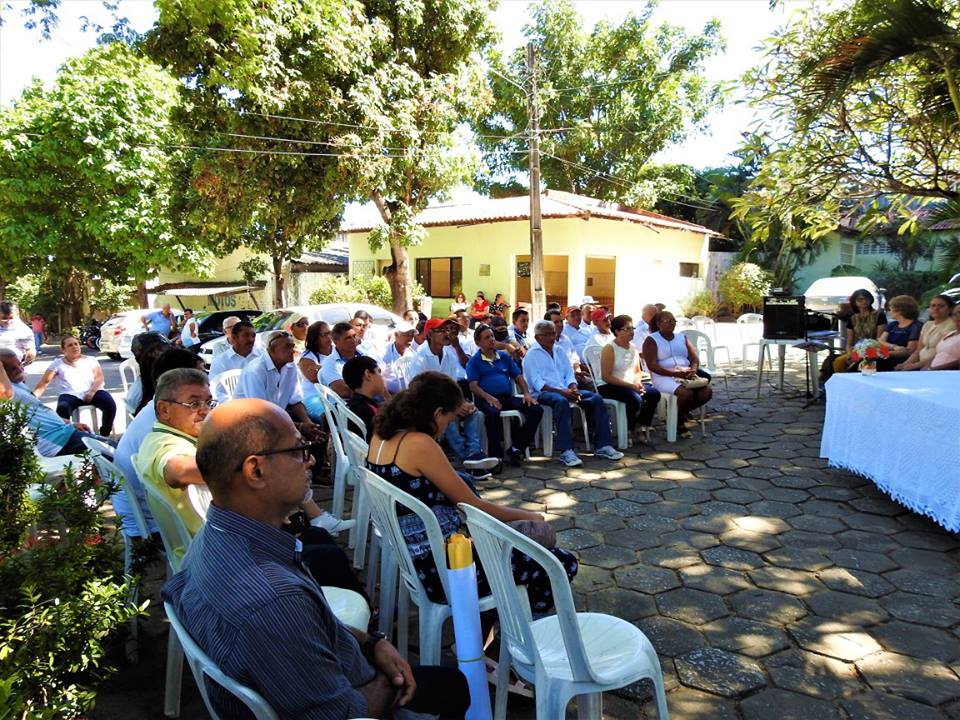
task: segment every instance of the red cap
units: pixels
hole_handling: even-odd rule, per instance
[[[579,306],[573,305],[574,306],[569,306],[566,310],[566,311],[565,315],[569,315],[573,312],[575,311],[577,312],[581,312],[581,308]]]
[[[597,322],[598,320],[602,320],[608,317],[611,314],[607,311],[602,309],[596,309],[591,314],[591,322]]]
[[[456,321],[448,318],[431,318],[424,324],[424,333],[428,333],[447,324],[457,325]]]

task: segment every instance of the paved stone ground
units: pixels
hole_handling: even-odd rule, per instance
[[[617,464],[587,459],[583,468],[566,470],[555,461],[537,460],[481,485],[485,498],[548,513],[562,545],[578,552],[582,568],[573,585],[578,607],[625,617],[646,632],[660,655],[672,719],[679,720],[740,718],[886,720],[960,719],[960,538],[888,499],[867,480],[829,467],[818,457],[824,405],[804,407],[802,367],[788,368],[788,391],[782,395],[767,386],[760,401],[755,400],[754,374],[730,378],[730,395],[718,381],[707,423],[707,434],[668,445],[661,430]],[[146,623],[143,659],[139,666],[126,668],[103,694],[95,718],[162,718],[162,624],[155,617]],[[644,684],[604,696],[604,718],[655,717]],[[206,717],[189,679],[184,680],[184,718]],[[510,718],[533,718],[532,702],[511,698]]]

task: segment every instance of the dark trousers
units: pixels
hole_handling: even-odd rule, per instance
[[[514,447],[523,452],[530,446],[539,427],[543,414],[543,408],[539,405],[526,405],[521,398],[510,395],[497,395],[497,399],[501,404],[503,410],[519,410],[523,416],[523,422],[520,428],[512,434],[512,442]],[[498,458],[502,458],[504,453],[503,442],[503,430],[500,411],[478,396],[475,401],[478,409],[482,412],[484,416],[488,445],[488,455]]]
[[[59,416],[69,421],[74,411],[78,408],[85,405],[91,405],[97,408],[101,414],[101,426],[98,431],[100,435],[107,436],[111,434],[117,410],[115,402],[109,393],[102,389],[97,391],[89,402],[68,394],[61,394],[58,398],[56,411]]]
[[[360,594],[370,603],[365,588],[359,581],[349,558],[326,530],[307,525],[300,534],[300,539],[303,544],[302,561],[318,584],[352,590]]]
[[[412,666],[412,672],[417,686],[414,696],[404,708],[413,712],[440,716],[441,720],[462,720],[470,704],[469,688],[465,677],[459,669],[452,667],[430,666]]]
[[[115,447],[118,444],[110,438],[93,433],[76,430],[71,436],[67,443],[57,454],[57,456],[64,456],[68,455],[81,454],[87,451],[86,447],[83,443],[83,438],[87,437],[91,437]]]
[[[599,387],[599,392],[602,397],[622,402],[626,405],[627,426],[630,432],[634,431],[637,421],[642,426],[651,426],[661,395],[659,391],[649,385],[644,385],[644,394],[633,389],[607,383]]]

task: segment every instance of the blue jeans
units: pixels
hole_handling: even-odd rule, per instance
[[[591,427],[595,445],[599,448],[612,445],[612,439],[607,411],[602,397],[595,392],[579,389],[581,397],[579,405],[586,413],[587,419]],[[541,392],[537,398],[540,404],[550,406],[553,411],[555,428],[557,433],[556,446],[560,452],[573,449],[574,445],[572,436],[571,411],[568,400],[558,393],[548,392]]]
[[[447,426],[444,437],[459,462],[470,456],[482,453],[480,439],[481,428],[483,421],[483,414],[478,411],[459,420],[462,425],[462,436],[458,422],[454,421]]]
[[[40,353],[43,342],[43,332],[34,332],[35,348],[38,353]]]

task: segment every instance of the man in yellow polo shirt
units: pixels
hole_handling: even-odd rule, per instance
[[[189,484],[203,484],[203,479],[196,465],[196,444],[202,423],[216,402],[212,400],[206,374],[196,369],[179,368],[167,371],[158,379],[154,400],[157,421],[152,432],[147,435],[132,462],[141,480],[158,489],[177,511],[191,534],[196,534],[203,524],[203,520],[190,505],[186,490]]]

